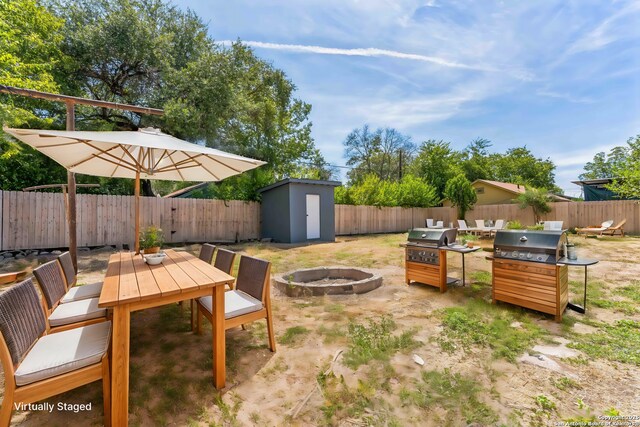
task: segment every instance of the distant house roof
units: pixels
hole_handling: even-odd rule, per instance
[[[306,179],[288,178],[262,188],[257,191],[260,193],[262,193],[284,185],[292,183],[314,185],[331,186],[335,187],[343,185],[338,181],[334,181],[318,180]]]
[[[524,185],[494,181],[481,179],[477,179],[471,184],[473,185],[477,183],[484,183],[507,191],[517,195],[518,194],[524,193],[526,189]]]

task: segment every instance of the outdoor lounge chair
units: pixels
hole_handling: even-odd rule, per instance
[[[434,225],[433,220],[434,219],[426,219],[425,222],[426,227],[429,228],[443,228],[443,221],[437,221]]]
[[[543,228],[543,230],[552,231],[550,230],[560,231],[562,230],[563,222],[564,221],[544,221]]]
[[[624,236],[624,230],[623,228],[627,220],[626,219],[626,218],[624,219],[614,226],[610,227],[605,230],[601,232],[601,235],[606,235],[615,236],[618,231],[623,238]]]
[[[273,319],[270,301],[270,273],[271,263],[257,258],[241,256],[235,290],[225,292],[225,330],[261,319],[266,317],[269,345],[270,351],[276,352],[276,347],[273,326]],[[197,332],[201,334],[201,317],[205,317],[212,323],[212,297],[208,296],[197,299],[198,314],[197,325]]]
[[[107,312],[105,308],[98,307],[99,298],[92,298],[69,302],[62,304],[60,303],[66,294],[65,281],[60,263],[56,260],[45,263],[34,269],[34,273],[43,296],[46,314],[48,318],[48,326],[51,331],[60,331],[88,325],[105,321]]]
[[[103,383],[104,424],[109,426],[111,409],[110,370],[108,352],[111,335],[111,322],[105,322],[52,334],[46,334],[46,323],[39,297],[32,280],[28,279],[0,293],[0,357],[4,373],[4,393],[0,415],[0,427],[9,426],[13,409],[22,404],[33,403],[101,379]]]
[[[600,227],[596,226],[591,226],[583,228],[577,228],[576,230],[577,234],[581,234],[585,236],[590,235],[602,235],[603,232],[610,228],[613,224],[614,220],[608,220],[603,222],[602,222]],[[623,221],[626,222],[626,219]]]
[[[483,219],[477,219],[475,220],[476,224],[476,228],[475,229],[477,234],[482,237],[483,236],[487,236],[491,237],[492,231],[491,227],[486,227]]]
[[[216,246],[208,243],[204,243],[201,247],[199,255],[199,258],[209,264],[211,264],[213,260],[214,252],[215,252]]]
[[[457,220],[458,224],[458,232],[461,232],[471,234],[476,234],[477,230],[476,228],[469,228],[465,220]]]
[[[63,271],[66,284],[65,288],[67,292],[59,302],[64,303],[99,297],[102,290],[103,282],[99,282],[78,286],[77,285],[77,278],[70,254],[68,251],[62,254],[57,258]]]
[[[492,235],[495,235],[498,230],[502,230],[503,229],[505,225],[505,221],[501,219],[497,219],[493,227],[490,228],[490,231]]]

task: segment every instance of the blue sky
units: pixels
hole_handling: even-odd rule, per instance
[[[194,0],[176,2],[181,8],[189,7],[209,23],[210,34],[217,42],[240,39],[254,48],[257,55],[285,71],[298,88],[296,96],[312,104],[313,137],[326,159],[333,164],[345,165],[342,142],[350,131],[367,123],[372,127],[395,127],[418,143],[427,139],[444,139],[460,150],[478,136],[493,141],[493,152],[524,144],[540,157],[549,157],[557,164],[556,181],[568,194],[579,194],[579,188],[571,183],[597,151],[606,151],[640,132],[640,0],[451,1],[437,0],[415,1],[347,1],[321,0],[295,1]]]

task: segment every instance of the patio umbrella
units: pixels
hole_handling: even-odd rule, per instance
[[[118,178],[135,178],[135,193],[136,197],[135,210],[135,251],[139,252],[138,238],[140,218],[140,202],[139,197],[140,179],[152,179],[182,181],[218,181],[261,166],[264,162],[228,153],[181,140],[153,128],[147,128],[136,131],[66,131],[3,128],[5,132],[36,149],[54,160],[71,172],[89,175]]]

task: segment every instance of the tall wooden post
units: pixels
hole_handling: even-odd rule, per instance
[[[77,213],[76,206],[76,184],[75,175],[72,171],[67,171],[67,177],[68,183],[67,190],[68,212],[69,250],[74,268],[77,274],[78,269],[77,264],[77,226],[76,217]],[[69,131],[75,131],[75,103],[72,101],[67,101],[66,104],[67,109],[66,128]]]
[[[140,253],[139,243],[140,225],[140,171],[138,170],[136,171],[135,186],[135,219],[134,217],[135,223],[135,241],[134,245],[135,249],[135,253],[136,255]]]

